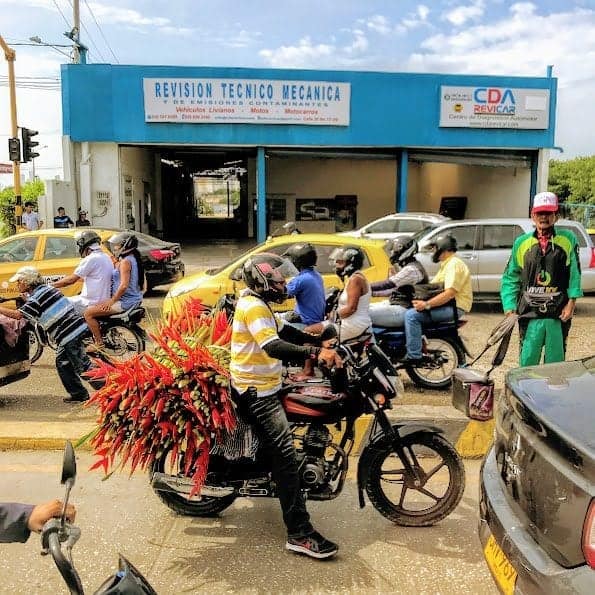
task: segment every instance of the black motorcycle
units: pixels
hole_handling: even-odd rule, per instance
[[[354,349],[342,344],[337,349],[344,362],[344,368],[324,371],[325,378],[286,384],[281,392],[281,400],[292,428],[296,445],[302,488],[309,500],[332,500],[342,492],[347,474],[350,454],[354,445],[356,419],[365,414],[372,414],[373,418],[366,445],[360,455],[357,476],[360,508],[365,506],[364,491],[376,509],[389,520],[404,526],[430,526],[443,519],[456,508],[464,492],[465,472],[461,458],[439,428],[423,424],[391,423],[386,413],[397,394],[397,373],[385,354],[375,344],[358,344]],[[184,474],[180,460],[172,460],[171,446],[153,464],[150,476],[151,486],[166,505],[177,513],[194,516],[209,516],[223,511],[239,497],[276,497],[277,490],[272,478],[268,449],[249,424],[240,417],[236,431],[221,445],[216,445],[211,452],[206,480],[199,496],[191,496],[193,469]],[[332,423],[340,433],[339,443],[334,442],[329,427]]]
[[[140,323],[145,316],[145,309],[141,306],[136,306],[121,313],[98,319],[103,341],[102,351],[109,359],[125,360],[145,350],[146,344],[146,334]],[[30,349],[30,360],[32,364],[40,358],[46,346],[54,350],[58,347],[51,341],[39,323],[30,320],[24,331],[28,333]],[[84,341],[89,344],[93,341],[90,335]]]
[[[76,477],[76,462],[73,448],[71,443],[67,442],[65,447],[61,479],[61,483],[66,486],[66,490],[61,518],[52,519],[45,524],[41,532],[42,555],[51,555],[71,594],[76,595],[84,595],[83,585],[72,558],[72,550],[81,535],[81,529],[66,522],[65,513],[71,489],[74,485]],[[154,590],[142,575],[127,559],[120,555],[118,571],[104,582],[96,592],[96,595],[157,595]],[[63,543],[66,550],[66,556],[62,550]]]

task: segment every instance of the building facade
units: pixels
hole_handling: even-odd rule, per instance
[[[256,238],[260,240],[287,221],[295,221],[303,231],[346,231],[392,211],[438,211],[461,207],[464,217],[527,216],[533,194],[547,185],[548,149],[554,146],[557,81],[554,77],[508,77],[299,70],[70,64],[62,66],[63,135],[65,183],[54,191],[57,201],[89,211],[94,226],[127,228],[175,238]]]

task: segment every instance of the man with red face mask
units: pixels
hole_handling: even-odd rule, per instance
[[[530,315],[518,321],[521,342],[520,357],[520,366],[539,364],[543,350],[545,363],[557,362],[565,359],[566,342],[577,298],[582,297],[580,263],[576,238],[572,232],[555,228],[559,209],[557,196],[549,191],[535,195],[531,215],[536,229],[517,238],[514,243],[511,256],[503,275],[501,287],[501,299],[505,314]]]

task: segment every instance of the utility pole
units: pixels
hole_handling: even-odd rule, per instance
[[[14,69],[14,62],[16,59],[16,52],[6,44],[6,43],[0,34],[0,45],[4,51],[5,57],[8,63],[8,78],[10,97],[11,125],[11,137],[10,141],[18,140],[17,106],[16,101],[16,89]],[[22,203],[20,173],[20,148],[18,151],[19,155],[13,155],[13,172],[15,199],[15,217],[17,229],[22,225]]]
[[[73,35],[72,39],[74,42],[74,46],[73,61],[77,64],[81,62],[80,39],[80,11],[79,0],[73,0]]]

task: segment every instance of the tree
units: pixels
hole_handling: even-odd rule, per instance
[[[7,187],[0,191],[0,237],[5,237],[16,232],[15,209],[15,195],[13,187]],[[36,211],[39,196],[45,194],[45,186],[42,180],[37,179],[25,183],[21,189],[22,203],[29,201],[34,202]]]

